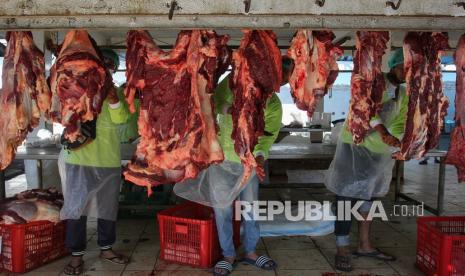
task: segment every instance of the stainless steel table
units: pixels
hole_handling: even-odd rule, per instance
[[[313,132],[322,131],[327,132],[331,131],[331,128],[308,128],[310,127],[294,128],[289,127],[287,128],[285,127],[280,129],[280,132],[288,133],[293,132]]]
[[[274,160],[311,159],[320,159],[329,160],[333,159],[336,149],[336,145],[297,143],[280,143],[273,145],[270,151],[269,159]],[[16,159],[29,160],[37,160],[39,172],[39,186],[41,187],[43,182],[42,175],[42,160],[57,160],[59,155],[60,149],[55,147],[43,148],[31,148],[21,147],[17,149]],[[443,211],[443,206],[445,183],[445,164],[444,160],[446,155],[446,151],[431,151],[425,156],[432,157],[436,157],[440,158],[441,162],[439,169],[437,203],[437,208],[425,205],[425,209],[435,214],[440,215]],[[397,202],[399,198],[418,203],[420,202],[401,192],[400,188],[402,184],[404,161],[396,161],[395,199]],[[136,145],[130,144],[123,144],[121,147],[121,160],[130,160],[135,152]],[[5,180],[3,170],[0,173],[0,198],[5,198]]]
[[[274,144],[270,150],[269,159],[332,159],[335,152],[335,145],[313,144],[307,144],[281,143],[279,144]],[[35,148],[29,147],[19,147],[16,154],[16,159],[25,160],[38,160],[39,182],[39,187],[42,187],[43,182],[42,171],[42,160],[58,160],[60,148],[54,147]],[[136,144],[121,144],[121,160],[131,160],[136,149]],[[0,198],[4,198],[5,181],[3,175],[3,170],[0,173]],[[2,194],[2,188],[3,190],[3,197]]]
[[[320,143],[316,143],[312,144],[308,143],[279,143],[273,145],[270,150],[269,155],[269,159],[333,159],[335,153],[336,147],[335,145],[328,145]]]
[[[445,187],[445,159],[447,152],[445,151],[433,150],[428,152],[425,157],[431,157],[440,159],[439,173],[438,177],[437,196],[437,203],[436,208],[425,204],[424,208],[434,214],[440,216],[443,212],[444,193]],[[404,173],[404,161],[398,160],[397,159],[395,168],[396,168],[395,194],[395,201],[397,202],[400,198],[419,204],[423,203],[401,192],[400,190],[403,181]]]
[[[331,128],[318,128],[320,129],[305,127],[296,128],[288,127],[284,127],[280,129],[280,130],[276,140],[276,143],[278,143],[284,139],[286,137],[290,135],[290,133],[303,133],[322,132],[330,132],[331,130]]]
[[[37,160],[38,165],[39,179],[39,188],[42,188],[43,180],[42,173],[43,175],[42,166],[42,160],[58,160],[59,154],[61,149],[56,147],[32,148],[34,147],[19,147],[16,154],[16,159],[25,160]],[[130,160],[136,148],[136,145],[128,144],[122,144],[121,147],[121,156],[122,160]],[[4,179],[0,176],[0,186],[4,188]]]
[[[43,187],[43,173],[42,160],[57,160],[59,155],[60,149],[55,146],[51,147],[38,148],[26,147],[19,147],[16,154],[15,159],[26,160],[37,160],[39,189]],[[0,185],[4,188],[5,186],[5,182],[1,181]]]
[[[26,147],[19,147],[16,154],[15,159],[26,160],[57,160],[59,155],[60,149],[61,148],[53,147],[36,148]]]

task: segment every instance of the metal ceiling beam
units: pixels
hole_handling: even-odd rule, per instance
[[[55,0],[3,0],[0,6],[0,29],[40,29],[51,30],[81,28],[93,29],[170,28],[235,28],[269,28],[278,29],[293,28],[368,29],[391,30],[465,30],[465,4],[460,6],[461,0],[391,0],[295,0],[291,1],[273,0],[255,0],[251,1],[235,0],[176,0],[174,6],[172,0],[75,0],[71,1]],[[247,13],[244,1],[249,5]],[[173,17],[169,19],[170,10]]]
[[[294,0],[290,1],[274,0],[255,0],[251,1],[235,0],[177,0],[173,12],[174,19],[177,15],[237,15],[241,14],[262,15],[266,14],[287,15],[301,14],[310,15],[366,15],[405,16],[465,16],[464,8],[456,4],[461,0],[405,0],[401,3],[401,0],[328,0],[324,1],[306,0]],[[63,16],[94,15],[162,15],[168,16],[173,1],[169,0],[75,0],[71,1],[55,0],[3,0],[0,9],[0,16],[10,17],[29,16]],[[250,7],[246,13],[248,3]]]
[[[290,15],[273,16],[269,15],[255,16],[238,15],[234,16],[199,15],[191,16],[177,16],[171,20],[164,16],[136,16],[114,15],[110,16],[80,16],[58,17],[32,17],[0,18],[0,30],[19,30],[24,29],[55,30],[81,28],[103,30],[112,30],[119,29],[123,30],[140,28],[147,29],[177,29],[210,28],[232,29],[251,28],[293,29],[302,28],[344,30],[354,29],[389,30],[433,30],[440,31],[465,30],[465,17],[419,17],[367,16],[326,16]]]

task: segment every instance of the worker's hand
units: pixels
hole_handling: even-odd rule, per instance
[[[264,168],[265,162],[264,156],[260,155],[256,157],[255,158],[257,164],[256,171],[258,177],[263,181],[265,174]]]
[[[108,92],[107,99],[110,104],[115,104],[119,102],[119,99],[116,93],[116,91],[115,87],[112,86],[109,90]]]
[[[389,134],[382,136],[382,139],[384,143],[390,146],[395,147],[400,147],[401,145],[401,144],[398,138],[395,137],[390,134]]]
[[[395,147],[400,147],[400,143],[399,139],[398,139],[389,133],[389,132],[383,124],[379,124],[373,128],[380,134],[380,135],[384,143],[390,146]]]

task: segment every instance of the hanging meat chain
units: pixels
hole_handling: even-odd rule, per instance
[[[197,30],[193,31],[182,31],[178,36],[174,49],[169,53],[158,48],[147,31],[129,31],[127,39],[127,85],[125,93],[131,110],[134,111],[133,102],[138,89],[141,93],[141,107],[138,125],[141,139],[134,157],[125,170],[124,174],[126,179],[138,185],[147,187],[150,195],[152,186],[169,183],[174,183],[196,177],[200,171],[212,164],[219,163],[224,159],[223,152],[216,135],[217,130],[211,97],[220,75],[226,71],[230,60],[230,53],[227,47],[228,36],[218,36],[214,31]]]
[[[62,124],[65,128],[65,137],[72,142],[76,141],[80,135],[80,125],[85,122],[94,120],[101,110],[102,104],[107,94],[109,88],[113,85],[111,75],[104,65],[103,60],[98,51],[97,47],[87,32],[83,30],[74,30],[67,33],[62,44],[56,61],[51,70],[50,82],[52,94],[51,116],[54,121]]]
[[[356,34],[356,49],[353,62],[354,66],[351,81],[351,93],[350,106],[348,120],[348,127],[353,136],[353,139],[356,144],[360,144],[371,128],[370,123],[371,118],[380,110],[382,97],[385,87],[384,77],[381,70],[382,58],[387,48],[387,43],[389,40],[389,32],[359,31]]]
[[[408,160],[414,158],[420,158],[424,156],[428,150],[435,148],[438,144],[444,117],[446,113],[448,105],[448,100],[443,91],[443,87],[441,77],[441,56],[444,50],[448,48],[448,36],[444,33],[420,32],[409,32],[404,39],[404,65],[406,77],[406,85],[409,102],[405,131],[401,144],[400,152],[396,153],[396,158],[400,160]]]
[[[324,96],[337,78],[338,70],[337,60],[343,53],[342,49],[334,45],[332,41],[336,36],[330,31],[322,31],[298,30],[292,41],[287,55],[294,60],[294,69],[289,79],[289,83],[291,87],[291,92],[297,107],[302,110],[307,111],[308,116],[312,117],[314,111],[318,103]]]
[[[454,58],[455,56],[456,74],[456,86],[455,109],[455,121],[456,125],[451,135],[451,141],[449,150],[446,159],[446,163],[451,164],[456,166],[458,175],[458,182],[465,182],[465,106],[465,35],[462,35],[458,43]]]
[[[38,125],[41,114],[48,116],[50,105],[50,101],[51,95],[45,79],[45,72],[44,55],[34,44],[31,32],[7,32],[6,39],[8,43],[3,61],[2,82],[3,86],[0,92],[0,129],[1,133],[0,140],[0,169],[5,169],[13,160],[17,147],[23,142],[26,137],[28,132]]]
[[[263,30],[243,30],[244,36],[241,41],[240,46],[233,54],[233,69],[230,80],[230,86],[233,92],[234,98],[232,109],[233,129],[232,136],[236,153],[238,154],[244,167],[244,173],[240,184],[245,184],[254,169],[257,168],[257,174],[262,180],[264,177],[263,168],[258,168],[253,152],[260,136],[264,135],[264,110],[268,99],[272,96],[274,92],[279,92],[282,78],[281,55],[277,43],[275,34],[271,31]]]

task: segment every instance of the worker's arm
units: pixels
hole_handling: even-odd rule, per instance
[[[109,109],[110,117],[111,121],[116,124],[122,124],[127,122],[129,116],[129,112],[127,106],[124,105],[124,102],[120,101],[118,97],[116,89],[112,87],[109,92],[107,98],[107,99],[109,106],[108,111]]]
[[[390,146],[395,147],[400,147],[400,143],[399,139],[391,134],[386,127],[382,124],[379,124],[374,127],[374,128],[380,135],[384,143]]]
[[[373,129],[379,133],[384,143],[390,146],[396,147],[400,147],[400,143],[399,139],[392,135],[383,123],[379,114],[376,114],[370,121],[370,125]]]
[[[222,80],[217,87],[213,96],[215,109],[215,114],[230,114],[229,109],[231,108],[233,100],[233,96],[232,92],[229,87],[229,76],[228,76]]]
[[[400,110],[398,114],[393,121],[389,128],[392,135],[400,139],[403,135],[405,131],[405,123],[407,118],[408,108],[409,97],[406,95],[405,88],[401,86],[402,92],[400,93],[401,99],[401,106]]]
[[[269,151],[271,147],[275,141],[278,135],[281,128],[282,114],[283,112],[281,103],[277,95],[275,93],[272,98],[268,102],[265,111],[265,134],[258,138],[258,142],[254,149],[254,156],[263,156],[263,159],[267,159],[269,155]]]

